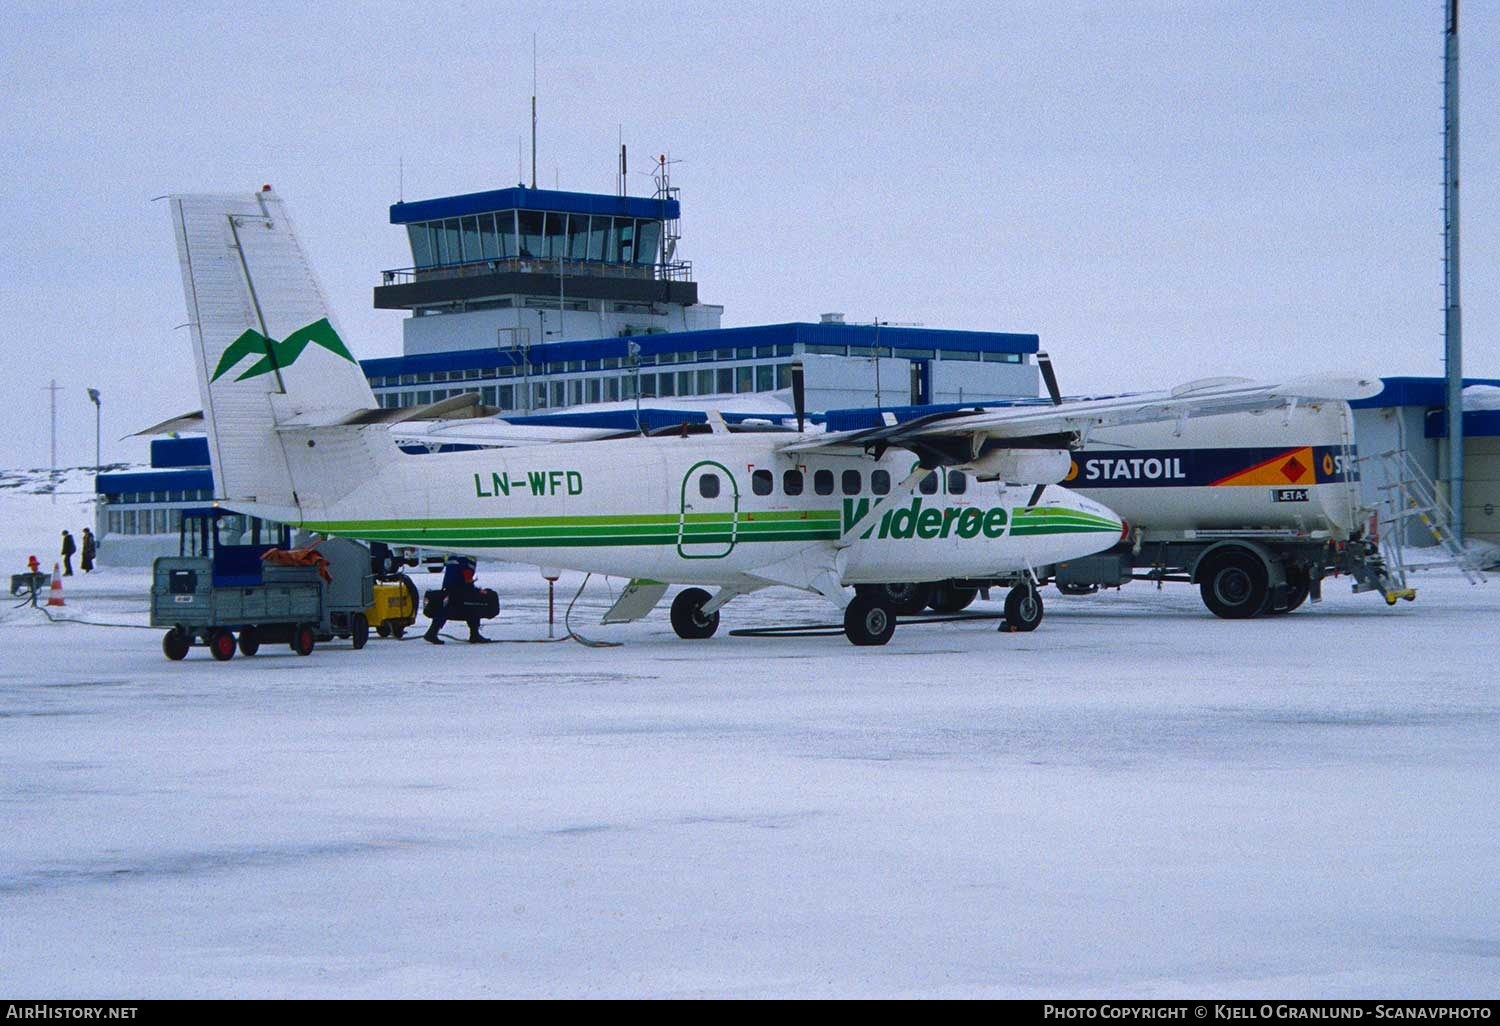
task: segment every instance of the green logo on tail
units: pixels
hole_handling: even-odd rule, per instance
[[[245,331],[225,350],[211,379],[215,382],[247,356],[258,356],[258,361],[234,380],[239,381],[269,373],[274,369],[281,369],[293,365],[309,344],[315,344],[353,363],[357,363],[327,319],[324,318],[294,331],[282,341],[273,340],[252,329]]]

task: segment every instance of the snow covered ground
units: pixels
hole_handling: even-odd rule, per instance
[[[433,648],[418,641],[328,645],[301,659],[281,645],[220,665],[200,650],[169,664],[146,623],[146,573],[111,568],[66,582],[66,618],[127,626],[52,623],[34,610],[4,607],[0,630],[0,993],[16,996],[515,996],[519,995],[1494,996],[1500,985],[1500,700],[1494,671],[1500,582],[1477,587],[1441,573],[1415,577],[1419,601],[1394,608],[1333,583],[1325,603],[1287,616],[1231,624],[1207,615],[1192,588],[1133,585],[1116,594],[1065,600],[1049,588],[1047,620],[1034,635],[1001,635],[987,622],[901,627],[887,648],[855,649],[841,638],[676,640],[662,613],[629,627],[598,627],[607,587],[591,581],[573,625],[618,647],[525,643]],[[89,523],[82,495],[49,499],[12,491],[0,496],[0,556],[17,572],[27,550],[51,563],[58,529]],[[506,639],[546,638],[546,586],[534,570],[481,566],[481,580],[503,591],[505,611],[487,633]],[[727,606],[724,628],[833,619],[820,601],[771,591]],[[579,578],[559,582],[559,617]]]

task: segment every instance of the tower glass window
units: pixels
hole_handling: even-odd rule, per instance
[[[484,259],[494,260],[500,256],[500,245],[499,236],[496,229],[496,215],[492,213],[487,213],[479,216],[479,222],[482,240],[482,255]]]
[[[572,260],[583,260],[587,258],[588,245],[590,233],[589,229],[590,219],[589,214],[571,214],[567,224],[567,257]]]
[[[616,220],[619,239],[619,262],[626,263],[634,262],[636,237],[634,219],[621,218]]]
[[[519,248],[518,255],[523,259],[533,259],[541,257],[544,252],[544,212],[521,210],[518,214]]]
[[[467,262],[473,262],[483,259],[478,220],[478,216],[469,216],[461,219],[462,248],[462,261]]]
[[[661,223],[656,221],[640,221],[637,225],[636,256],[635,263],[643,265],[654,264],[661,239]]]
[[[430,267],[436,262],[433,250],[433,240],[430,226],[426,223],[408,225],[408,231],[414,266],[418,268]]]

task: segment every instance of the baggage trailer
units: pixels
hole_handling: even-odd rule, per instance
[[[1074,450],[1070,472],[1061,484],[1111,508],[1126,521],[1129,533],[1115,548],[1081,559],[1035,569],[1037,583],[1054,582],[1063,595],[1083,595],[1141,580],[1195,584],[1207,609],[1221,618],[1238,619],[1292,612],[1309,599],[1320,600],[1323,580],[1340,575],[1351,577],[1354,592],[1376,591],[1390,604],[1415,598],[1399,568],[1387,559],[1374,527],[1376,510],[1363,506],[1349,404],[1330,400],[1279,411],[1231,414],[1094,430]],[[1030,629],[1040,617],[1040,599],[1030,581],[1018,577],[861,586],[875,590],[908,616],[929,606],[942,613],[964,609],[982,589],[1007,585],[1036,597],[1035,620],[1008,617],[1015,629]]]
[[[192,646],[206,646],[216,660],[229,660],[236,652],[253,656],[263,643],[286,643],[299,655],[310,655],[316,642],[349,637],[356,649],[363,648],[370,632],[366,612],[374,600],[369,549],[348,539],[333,538],[319,541],[304,562],[291,565],[262,559],[271,550],[288,551],[291,530],[252,519],[249,539],[230,540],[225,521],[237,515],[217,507],[183,511],[179,555],[154,560],[150,625],[168,628],[162,643],[164,654],[173,661],[184,658]]]

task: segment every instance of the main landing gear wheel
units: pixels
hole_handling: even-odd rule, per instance
[[[220,661],[227,661],[234,656],[236,649],[236,641],[232,632],[224,628],[213,628],[208,635],[208,646],[214,659]]]
[[[242,629],[239,639],[239,649],[242,655],[249,657],[255,655],[260,645],[260,641],[256,627],[248,626]]]
[[[1268,573],[1264,564],[1254,553],[1242,550],[1231,550],[1216,556],[1199,577],[1201,599],[1207,608],[1216,616],[1228,619],[1243,619],[1255,617],[1264,612],[1269,600],[1269,586]]]
[[[191,643],[190,639],[186,633],[175,628],[166,632],[162,641],[163,654],[171,661],[181,661],[188,653]]]
[[[942,582],[932,586],[928,604],[935,612],[948,614],[961,612],[974,602],[978,594],[978,587],[961,587],[948,582]]]
[[[1035,630],[1042,620],[1044,613],[1043,603],[1039,590],[1029,583],[1014,587],[1007,595],[1004,605],[1004,626],[1000,629],[1013,632],[1027,632]]]
[[[716,632],[720,621],[719,613],[704,614],[701,609],[710,599],[710,595],[702,589],[690,588],[679,593],[673,600],[670,616],[673,629],[680,638],[691,640],[707,639]]]
[[[928,604],[932,591],[932,586],[927,583],[886,583],[871,585],[856,585],[856,593],[883,602],[895,615],[914,616],[922,612]]]
[[[896,614],[889,604],[874,596],[857,594],[845,609],[844,618],[845,633],[851,643],[857,646],[877,646],[886,644],[893,635],[896,624]]]

